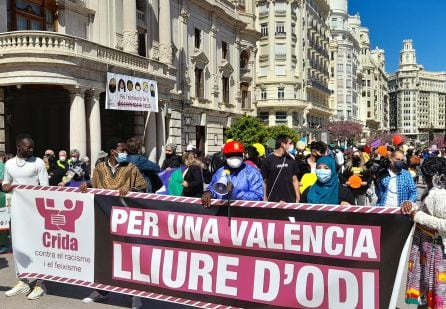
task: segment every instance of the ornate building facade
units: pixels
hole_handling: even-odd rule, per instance
[[[258,74],[257,85],[257,101],[258,117],[269,125],[285,125],[298,130],[310,138],[319,138],[320,127],[329,120],[332,114],[329,104],[329,97],[332,92],[328,89],[329,71],[329,29],[327,25],[327,19],[330,10],[328,0],[311,0],[307,1],[293,0],[277,0],[273,1],[257,0],[257,29],[260,30],[261,36],[257,44],[258,48],[257,67]]]
[[[63,149],[78,149],[94,161],[104,142],[110,137],[127,138],[134,135],[143,136],[149,156],[154,161],[163,160],[163,146],[170,141],[184,148],[190,143],[204,153],[215,151],[223,141],[223,131],[233,118],[245,114],[255,114],[254,86],[255,82],[255,43],[257,36],[254,26],[254,2],[189,0],[176,1],[160,0],[114,0],[105,2],[101,0],[0,0],[0,150],[15,152],[15,135],[25,132],[32,133],[36,143],[36,154],[42,155],[44,148]],[[158,84],[159,112],[155,113],[108,110],[105,105],[106,72],[156,80]]]
[[[427,143],[432,135],[436,133],[444,134],[445,130],[446,92],[446,72],[435,72],[425,71],[422,65],[417,64],[416,55],[412,40],[403,40],[403,48],[400,53],[399,70],[389,76],[390,119],[390,130],[397,132],[402,133],[415,142],[423,142]]]
[[[365,124],[359,93],[361,89],[362,72],[360,68],[359,52],[360,48],[358,39],[361,26],[359,15],[351,16],[348,15],[347,6],[347,0],[330,0],[330,32],[331,36],[330,41],[330,88],[333,93],[330,100],[330,106],[336,112],[335,117],[336,120],[348,120],[358,122]]]
[[[388,82],[388,77],[385,68],[385,54],[384,50],[377,48],[370,51],[370,45],[369,32],[367,28],[362,27],[360,33],[360,57],[362,77],[361,99],[361,103],[364,113],[361,119],[365,119],[368,132],[372,136],[376,133],[389,131],[389,105]]]
[[[363,125],[363,135],[374,135],[378,131],[389,131],[389,110],[388,79],[385,70],[385,55],[384,50],[376,48],[375,50],[370,50],[370,41],[369,30],[361,25],[361,20],[359,15],[348,16],[348,0],[330,0],[331,9],[330,20],[331,39],[330,44],[330,88],[333,92],[330,101],[330,105],[336,112],[335,120],[348,120],[358,122]]]

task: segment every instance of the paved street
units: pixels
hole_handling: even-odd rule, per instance
[[[25,296],[6,297],[3,292],[9,289],[11,285],[15,284],[17,280],[14,273],[14,268],[12,254],[0,255],[0,308],[17,309],[72,309],[115,308],[130,308],[131,302],[130,297],[117,294],[113,294],[106,303],[82,304],[81,299],[90,293],[90,289],[82,287],[57,283],[47,282],[46,285],[49,294],[40,299],[31,301],[27,300]],[[143,308],[162,309],[167,309],[180,308],[180,306],[174,304],[143,299]],[[182,306],[182,308],[191,308],[186,306]]]

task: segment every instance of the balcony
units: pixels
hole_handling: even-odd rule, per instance
[[[250,68],[241,68],[240,71],[240,77],[241,81],[245,81],[248,82],[252,81],[253,76]]]
[[[164,72],[168,71],[166,65],[154,60],[128,53],[79,38],[59,33],[40,31],[16,31],[0,33],[0,65],[19,64],[27,70],[39,73],[45,71],[41,68],[51,67],[51,72],[56,72],[53,76],[61,76],[59,80],[64,80],[74,72],[89,71],[85,74],[103,74],[99,71],[107,72],[109,65],[118,70],[133,70],[138,73],[145,75],[149,73],[153,76],[161,78],[167,78]],[[24,83],[35,83],[42,82],[30,76],[23,75]],[[175,72],[169,78],[173,82]]]

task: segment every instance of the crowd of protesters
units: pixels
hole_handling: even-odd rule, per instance
[[[30,136],[18,136],[16,156],[0,153],[0,176],[3,192],[11,192],[13,185],[22,184],[62,186],[77,186],[81,192],[86,192],[88,187],[117,190],[122,197],[130,191],[157,193],[200,198],[204,207],[217,207],[222,204],[212,204],[212,199],[266,201],[281,203],[302,203],[388,207],[401,207],[403,213],[410,215],[419,227],[414,237],[414,247],[410,255],[418,264],[410,269],[409,275],[407,301],[422,305],[429,302],[428,293],[436,296],[436,301],[446,303],[446,285],[443,281],[426,283],[420,273],[446,272],[446,261],[443,242],[446,231],[446,152],[435,149],[419,149],[404,144],[397,138],[393,144],[379,145],[372,148],[367,144],[348,148],[329,145],[321,141],[314,141],[308,144],[303,141],[294,141],[284,134],[276,138],[275,149],[267,149],[259,143],[244,145],[238,141],[228,140],[217,153],[203,158],[190,144],[180,157],[175,144],[167,144],[165,148],[165,159],[160,166],[146,158],[142,140],[135,137],[126,140],[114,139],[108,142],[95,165],[91,166],[89,158],[75,149],[55,151],[51,149],[46,150],[41,159],[33,154],[34,143]],[[37,299],[45,294],[44,282],[38,281],[31,290],[29,282],[22,280],[4,294],[8,296],[26,294],[29,299]],[[109,294],[96,290],[82,301],[88,303],[105,299]],[[417,194],[417,186],[421,182],[428,187],[420,198]],[[426,270],[425,260],[420,259],[420,252],[426,258],[436,262]],[[132,300],[132,308],[141,308],[141,301],[135,296]],[[419,248],[426,250],[425,242],[430,243],[427,254]],[[166,173],[167,182],[160,176]],[[421,208],[416,202],[421,199]]]

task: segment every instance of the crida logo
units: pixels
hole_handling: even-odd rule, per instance
[[[83,201],[64,200],[64,210],[56,209],[54,199],[36,198],[35,200],[37,209],[39,213],[44,219],[44,226],[47,231],[44,232],[42,236],[43,245],[48,248],[53,248],[77,251],[78,249],[78,241],[75,237],[63,232],[74,233],[76,220],[82,215],[84,204],[83,206]]]

